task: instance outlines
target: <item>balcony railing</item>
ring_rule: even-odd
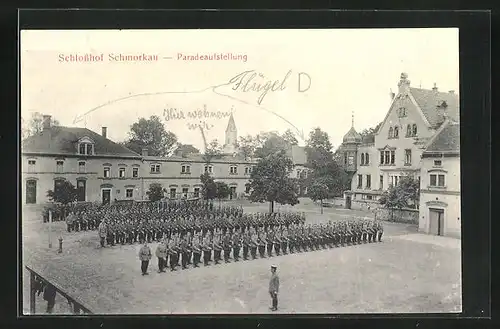
[[[69,295],[60,287],[56,283],[49,280],[33,270],[31,267],[25,266],[25,267],[30,273],[30,314],[32,315],[36,314],[36,296],[35,283],[36,279],[44,282],[48,285],[54,287],[55,291],[62,296],[66,298],[71,307],[74,314],[92,314],[89,308],[88,308],[81,302],[76,299],[76,298]]]

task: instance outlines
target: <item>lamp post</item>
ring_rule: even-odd
[[[49,248],[52,248],[52,241],[51,237],[52,233],[52,211],[53,210],[49,209],[49,231],[48,238]]]

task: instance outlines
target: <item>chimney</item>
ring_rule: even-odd
[[[43,115],[43,130],[47,130],[51,128],[51,115]]]
[[[408,74],[403,72],[400,76],[400,81],[398,84],[400,94],[401,93],[408,91],[410,84],[410,80],[408,80]]]
[[[107,127],[102,127],[102,136],[105,138],[107,138]]]
[[[434,85],[432,89],[434,92],[437,92],[438,90],[436,83],[434,83]]]
[[[148,148],[142,148],[142,156],[148,156]]]

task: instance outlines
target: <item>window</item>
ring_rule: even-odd
[[[391,138],[393,138],[394,134],[394,131],[392,127],[389,128],[389,133],[388,137]]]
[[[442,166],[442,160],[434,160],[434,166]]]
[[[412,127],[413,131],[413,136],[417,136],[417,131],[418,133],[417,129],[417,125],[415,124],[413,124],[413,129]]]
[[[353,166],[354,164],[354,156],[350,155],[349,157],[348,155],[348,166]]]
[[[151,173],[160,173],[160,164],[151,164],[150,169],[151,167]]]
[[[195,187],[194,190],[194,197],[197,198],[200,196],[200,189],[199,187]]]
[[[245,167],[245,174],[248,175],[252,173],[253,168],[251,167]]]
[[[407,165],[411,165],[412,159],[411,149],[405,149],[405,163],[403,164]]]
[[[358,174],[358,183],[357,188],[362,188],[362,175],[360,174]]]
[[[170,198],[175,199],[176,197],[176,188],[170,188]]]
[[[444,174],[440,174],[439,176],[438,174],[438,186],[443,187],[445,186],[445,176]]]
[[[384,164],[384,151],[380,151],[380,164]]]
[[[35,172],[35,168],[36,162],[35,160],[28,160],[28,172],[32,173]]]
[[[110,167],[104,167],[104,178],[110,178]]]
[[[391,160],[390,164],[393,164],[391,165],[395,164],[395,151],[390,151]]]
[[[139,168],[134,168],[136,167],[132,168],[132,176],[133,178],[137,178],[138,176]]]
[[[364,165],[365,163],[365,157],[364,153],[361,153],[360,165]]]
[[[181,173],[184,174],[189,174],[190,172],[190,165],[182,165],[181,168]]]
[[[383,185],[384,180],[383,179],[383,175],[380,175],[380,180],[379,182],[381,191],[384,187],[384,183]]]
[[[412,129],[410,124],[408,124],[407,127],[406,133],[406,137],[410,137],[412,134]]]
[[[89,143],[80,143],[79,146],[79,154],[84,155],[93,155],[93,144]]]
[[[230,174],[237,174],[237,166],[230,166]]]
[[[204,168],[205,173],[213,173],[213,166],[209,165],[206,165]]]
[[[399,129],[396,125],[396,127],[394,127],[394,138],[399,138]]]
[[[373,199],[372,195],[367,195],[367,200],[372,200]]]
[[[367,175],[366,176],[366,187],[367,189],[371,189],[371,175],[369,174]]]
[[[398,113],[398,117],[403,118],[401,117],[406,117],[407,115],[406,108],[399,108]]]
[[[54,182],[54,193],[59,193],[59,191],[61,187],[61,186],[64,182],[64,180],[62,179],[56,179]]]
[[[133,189],[131,188],[127,188],[126,191],[126,197],[128,198],[132,198],[133,196]]]
[[[56,172],[58,173],[62,173],[63,171],[63,167],[64,161],[59,161],[61,160],[57,161],[56,162]]]
[[[365,153],[365,165],[369,165],[370,164],[370,160],[369,153]]]
[[[395,179],[394,184],[396,187],[398,185],[398,181],[399,177],[397,176],[395,176],[394,179]]]
[[[430,177],[430,186],[436,187],[444,187],[445,185],[445,175],[443,174],[431,174]]]
[[[388,165],[390,162],[390,151],[382,151],[381,158],[382,163],[380,164],[383,164]],[[383,154],[383,158],[382,160],[382,156]]]
[[[250,193],[251,187],[251,185],[250,184],[246,184],[245,187],[245,193],[248,193],[246,194]]]
[[[347,160],[348,157],[346,152],[344,155],[344,165],[347,166],[348,158]]]
[[[395,176],[390,176],[390,185],[393,186],[395,185],[395,178],[394,180]]]
[[[186,187],[182,188],[182,193],[184,198],[187,198],[188,194],[188,189],[189,188]]]
[[[79,173],[85,173],[86,169],[85,167],[86,163],[84,161],[80,161],[79,163],[78,161],[78,169]]]
[[[125,168],[119,168],[119,178],[124,178],[125,176]]]

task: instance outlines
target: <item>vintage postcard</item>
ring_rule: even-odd
[[[459,71],[458,28],[426,29],[197,30],[22,30],[20,34],[20,63],[22,135],[21,147],[23,314],[147,314],[458,313],[462,311],[461,248]]]

